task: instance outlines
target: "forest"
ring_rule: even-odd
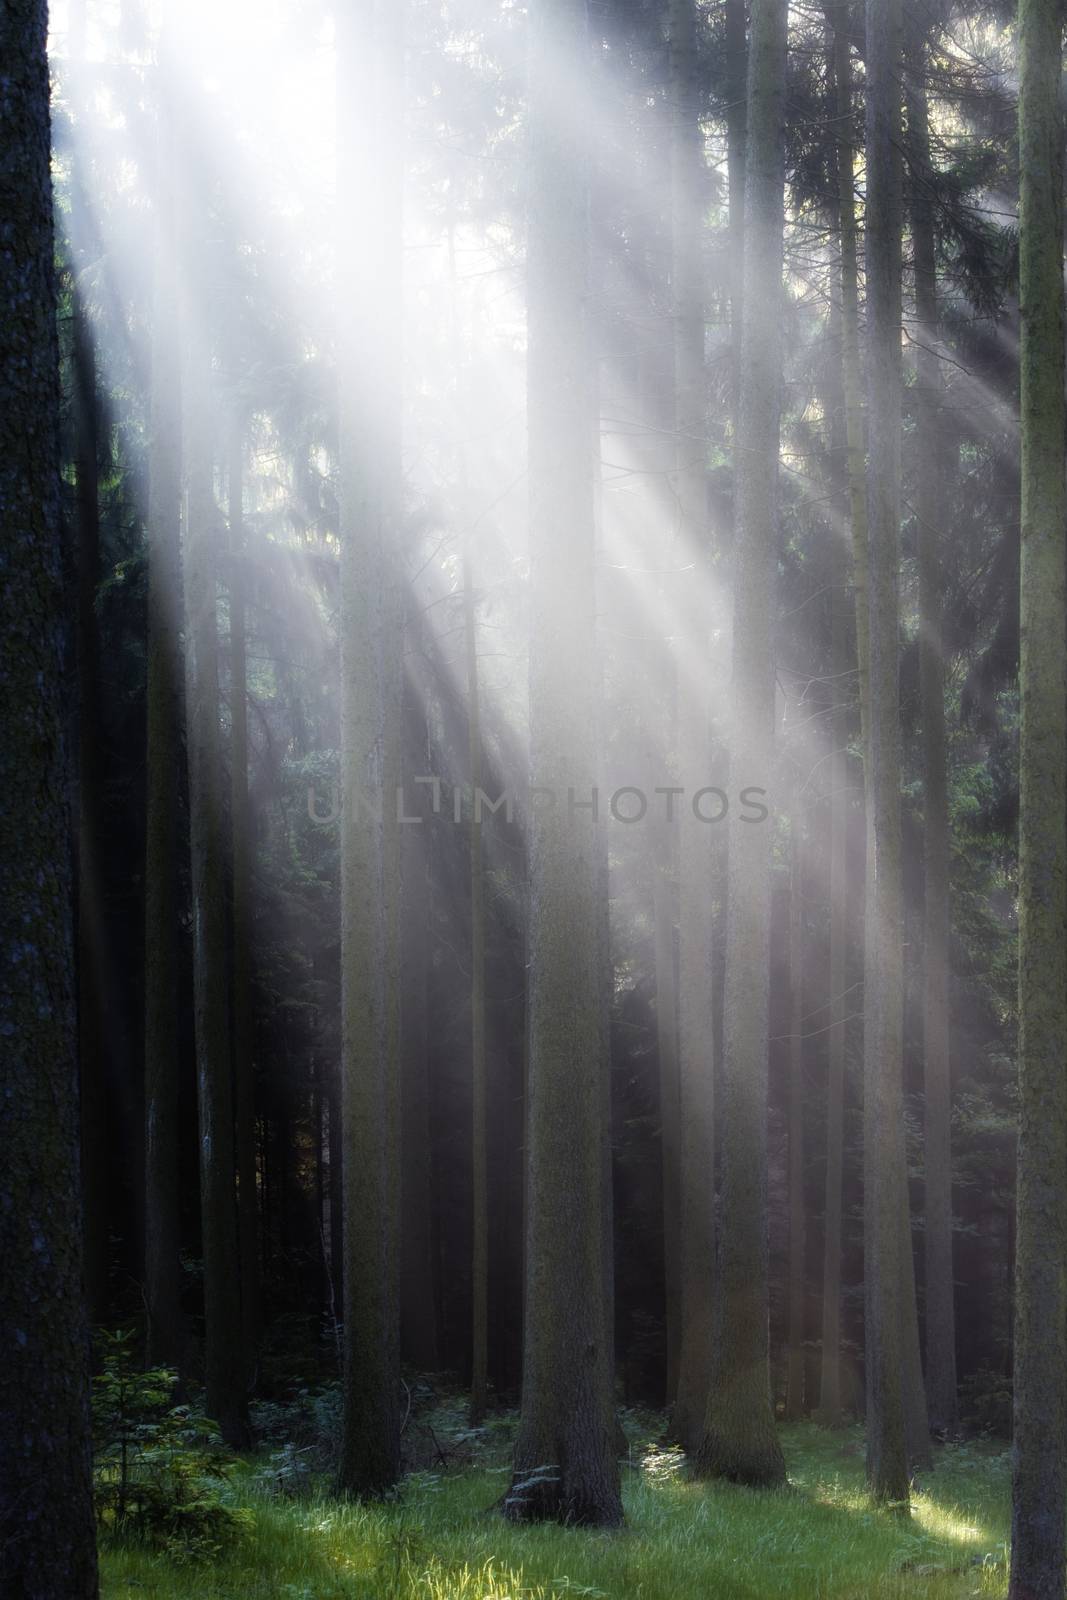
[[[1067,542],[1063,2],[1054,0],[683,0],[2,0],[0,7],[0,1600],[708,1600],[1062,1600],[1067,1590]]]

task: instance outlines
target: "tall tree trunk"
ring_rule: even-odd
[[[482,758],[476,620],[470,554],[464,559],[463,594],[468,700],[468,754],[471,798],[470,839],[471,958],[472,1160],[472,1366],[469,1422],[476,1427],[483,1419],[487,1404],[488,1318],[488,1235],[486,1023],[485,964],[485,896],[482,833],[479,798],[482,776]]]
[[[653,935],[656,1000],[656,1026],[659,1084],[666,1340],[666,1399],[669,1406],[677,1391],[680,1344],[680,1116],[678,1006],[675,958],[675,871],[673,829],[666,823],[656,826],[652,863],[653,881]]]
[[[849,647],[847,582],[836,559],[831,597],[832,665],[837,687],[832,735],[830,853],[830,970],[831,1020],[828,1042],[827,1102],[820,1396],[820,1418],[827,1427],[841,1422],[841,1271],[843,1178],[843,1107],[845,1084],[848,948],[847,745],[849,717],[841,685],[853,659]],[[866,498],[859,352],[852,87],[847,0],[832,0],[827,8],[837,141],[834,150],[840,254],[838,301],[830,312],[835,341],[832,416],[832,454],[843,491],[837,499],[847,535],[856,628],[861,726],[861,743],[865,744],[867,711],[867,553]]]
[[[0,820],[0,1032],[4,1039],[4,1092],[0,1099],[0,1410],[5,1420],[5,1445],[0,1457],[0,1588],[6,1595],[91,1600],[97,1595],[88,1386],[88,1336],[82,1294],[82,1235],[71,867],[63,651],[64,604],[58,439],[59,394],[55,312],[46,7],[42,0],[11,0],[0,13],[0,149],[0,203],[6,227],[0,267],[0,538],[4,554],[0,593],[0,763],[4,800]]]
[[[230,554],[230,654],[232,902],[232,933],[233,1031],[235,1130],[242,1315],[245,1359],[251,1369],[254,1362],[260,1324],[259,1228],[256,1154],[251,945],[251,863],[248,764],[246,638],[246,558],[243,509],[243,425],[236,417],[232,423],[228,477]]]
[[[789,917],[789,970],[790,978],[788,1159],[789,1220],[787,1392],[785,1414],[793,1422],[803,1417],[805,1398],[804,1309],[806,1288],[805,1269],[804,1117],[803,980],[804,939],[804,858],[800,804],[796,802],[791,823],[791,863]]]
[[[575,1523],[616,1525],[623,1517],[614,1444],[611,1336],[606,1324],[604,1282],[604,1100],[599,995],[595,818],[567,802],[589,803],[596,776],[593,448],[588,327],[588,184],[583,131],[574,129],[575,90],[589,72],[587,0],[537,0],[530,13],[528,241],[527,259],[531,632],[530,698],[531,776],[536,786],[554,790],[556,805],[536,808],[528,827],[530,875],[528,1189],[525,1335],[522,1412],[505,1514],[516,1520],[555,1518]]]
[[[98,631],[95,604],[100,572],[99,466],[99,404],[95,350],[79,267],[91,226],[86,183],[87,143],[84,139],[73,158],[70,188],[70,243],[72,283],[72,344],[77,570],[76,656],[78,692],[77,792],[78,796],[76,929],[77,945],[79,1078],[81,1091],[82,1172],[85,1201],[85,1276],[90,1317],[97,1322],[107,1318],[109,1265],[108,1121],[102,998],[104,942],[101,868],[101,706]],[[85,76],[85,0],[74,0],[69,13],[69,69],[76,116],[80,119],[88,107]]]
[[[869,554],[869,712],[866,779],[869,819],[865,930],[864,1149],[865,1301],[867,1403],[867,1469],[872,1492],[881,1500],[907,1506],[909,1479],[905,1426],[903,1276],[905,1269],[902,1206],[904,1167],[902,1078],[903,1024],[902,877],[900,802],[901,767],[898,668],[901,403],[901,95],[902,37],[900,0],[867,0],[867,267],[869,348],[868,371],[870,458],[868,514]]]
[[[1067,835],[1063,824],[1067,800],[1067,666],[1064,633],[1065,596],[1063,184],[1062,11],[1060,0],[1020,0],[1020,87],[1021,525],[1020,970],[1019,991],[1020,1131],[1017,1174],[1017,1242],[1015,1298],[1013,1496],[1010,1600],[1041,1600],[1064,1593],[1067,1513],[1064,1442],[1067,1427],[1067,1204],[1067,940]]]
[[[433,922],[432,887],[428,866],[425,827],[408,826],[403,833],[404,862],[402,876],[403,926],[402,1082],[401,1317],[402,1356],[420,1372],[435,1372],[439,1365],[432,1221],[433,1213],[427,1001],[427,987],[430,961],[429,932]],[[412,775],[425,776],[430,772],[426,712],[416,687],[409,685],[405,727],[417,726],[420,737],[413,744]]]
[[[704,1433],[696,1459],[697,1471],[755,1485],[772,1485],[784,1480],[785,1470],[770,1403],[768,1331],[766,1117],[767,1112],[771,825],[743,820],[739,807],[730,812],[723,1090],[723,1119],[730,1132],[722,1147],[722,1205],[714,1368]],[[778,463],[783,221],[783,120],[787,25],[785,0],[754,0],[751,15],[746,148],[744,286],[742,316],[739,439],[744,442],[738,471],[731,705],[731,779],[735,787],[771,789],[774,734],[773,602],[777,548],[775,509]]]
[[[178,306],[173,178],[173,103],[164,38],[160,50],[156,148],[155,221],[147,526],[148,580],[147,626],[144,1083],[145,1283],[148,1361],[183,1369],[186,1361],[186,1336],[181,1307],[179,1132],[179,925],[177,859],[179,803],[174,754],[180,743],[178,624],[181,606],[180,545],[181,479],[181,378],[177,339]]]
[[[953,1433],[958,1425],[952,1227],[952,1179],[949,1008],[950,854],[942,644],[939,530],[943,515],[941,476],[944,472],[940,361],[936,345],[939,325],[928,112],[924,76],[927,54],[922,35],[912,45],[908,89],[908,127],[913,173],[911,204],[916,314],[918,322],[915,512],[919,558],[919,646],[924,785],[924,879],[923,1022],[925,1089],[925,1232],[926,1388],[930,1426],[941,1435]]]
[[[249,1441],[242,1319],[227,956],[226,860],[219,699],[216,553],[221,523],[214,492],[210,394],[204,376],[207,353],[200,346],[190,352],[182,376],[185,451],[184,568],[187,732],[193,932],[194,1020],[197,1069],[201,1216],[204,1280],[206,1406],[229,1444],[243,1448]]]
[[[679,823],[679,974],[680,1332],[679,1369],[671,1422],[673,1436],[690,1451],[699,1443],[710,1380],[714,1230],[714,1023],[712,1007],[712,846],[709,832],[683,800]],[[702,252],[703,140],[701,124],[695,0],[672,0],[669,16],[672,111],[671,166],[675,488],[680,549],[706,573],[709,562],[705,469],[704,277]],[[679,780],[689,796],[706,782],[710,749],[707,685],[712,618],[702,616],[695,631],[695,672],[679,677],[678,716]]]
[[[378,1495],[391,1489],[399,1474],[398,1082],[396,1051],[395,915],[396,779],[394,711],[398,687],[387,629],[395,607],[394,556],[400,511],[399,286],[402,257],[402,161],[396,112],[402,95],[402,6],[365,0],[339,17],[339,191],[343,198],[339,245],[341,553],[342,837],[341,881],[345,1371],[340,1488],[351,1495]],[[364,802],[376,798],[379,815]]]

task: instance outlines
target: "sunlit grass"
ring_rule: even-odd
[[[341,1504],[323,1495],[305,1501],[271,1498],[249,1471],[234,1491],[254,1511],[254,1527],[243,1545],[215,1563],[177,1567],[147,1552],[114,1549],[103,1552],[105,1600],[134,1595],[170,1600],[399,1600],[658,1600],[846,1600],[1002,1596],[1006,1590],[1007,1458],[981,1445],[939,1450],[936,1470],[917,1487],[911,1519],[873,1510],[863,1490],[862,1437],[854,1430],[839,1434],[801,1426],[783,1435],[791,1482],[784,1490],[770,1494],[688,1482],[671,1452],[637,1446],[625,1475],[627,1528],[619,1534],[507,1525],[494,1509],[507,1479],[505,1470],[485,1466],[452,1475],[416,1474],[396,1502],[367,1507]]]

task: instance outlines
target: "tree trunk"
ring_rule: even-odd
[[[110,1225],[107,1096],[103,1031],[104,928],[101,874],[101,705],[98,630],[95,605],[100,573],[99,456],[99,403],[95,349],[79,268],[91,225],[83,166],[88,163],[88,144],[84,141],[72,158],[69,229],[72,285],[72,400],[75,470],[77,577],[76,657],[78,693],[77,795],[78,799],[76,923],[78,999],[78,1049],[81,1104],[81,1151],[84,1198],[86,1295],[91,1319],[96,1323],[107,1318]],[[69,71],[76,118],[85,116],[88,105],[85,75],[85,0],[73,0],[69,15]]]
[[[927,61],[924,38],[914,44],[908,90],[908,126],[913,172],[911,204],[916,313],[919,329],[917,353],[915,508],[919,562],[919,652],[924,784],[924,873],[923,1026],[925,1086],[925,1236],[926,1391],[931,1429],[944,1436],[954,1433],[958,1425],[952,1227],[951,1095],[949,1017],[950,853],[942,645],[939,528],[944,513],[940,483],[944,470],[940,363],[936,343],[939,329],[933,203],[929,185],[930,151],[927,102],[923,75]]]
[[[712,842],[707,825],[699,822],[683,798],[679,822],[679,979],[680,1329],[679,1371],[671,1424],[672,1435],[691,1452],[700,1441],[710,1380],[714,1261],[714,1022],[712,1002]],[[671,151],[675,489],[681,557],[706,572],[709,564],[706,492],[704,281],[701,224],[704,170],[695,0],[673,0],[669,14],[672,109]],[[678,714],[679,781],[690,795],[706,783],[710,752],[709,643],[713,619],[705,616],[697,621],[693,672],[679,675]]]
[[[391,566],[399,522],[399,287],[402,245],[402,160],[397,113],[402,72],[402,7],[366,0],[338,19],[339,191],[343,198],[339,244],[340,466],[342,773],[341,915],[345,1357],[343,1434],[338,1486],[349,1495],[379,1495],[393,1488],[400,1471],[398,1213],[398,1115],[394,954],[395,730],[387,727],[398,688],[386,630],[395,592]]]
[[[696,1458],[696,1471],[754,1485],[780,1484],[786,1474],[770,1402],[768,1333],[766,1117],[767,1111],[771,824],[746,821],[738,806],[730,811],[723,1089],[723,1118],[730,1135],[723,1143],[716,1352],[704,1434]],[[753,0],[749,51],[745,195],[745,268],[742,316],[739,439],[743,444],[738,471],[731,705],[731,777],[733,786],[770,791],[774,740],[773,598],[777,549],[775,507],[778,464],[783,207],[783,120],[787,23],[785,0]]]
[[[903,1019],[902,889],[900,801],[901,764],[898,671],[901,396],[901,99],[902,37],[900,0],[867,0],[867,266],[869,348],[868,371],[870,459],[868,513],[869,555],[869,701],[867,790],[869,838],[865,928],[864,1153],[865,1297],[868,1479],[876,1499],[907,1506],[909,1487],[904,1395],[903,1278],[902,1196],[904,1167],[902,1079]]]
[[[0,264],[0,539],[4,553],[0,600],[0,764],[4,798],[0,822],[0,1028],[4,1041],[4,1092],[0,1099],[0,1412],[5,1420],[5,1444],[0,1459],[0,1590],[11,1596],[91,1600],[98,1594],[92,1497],[87,1324],[82,1299],[82,1239],[68,762],[63,652],[64,611],[58,437],[59,393],[55,311],[46,8],[42,0],[13,0],[1,11],[0,200],[6,233]]]
[[[234,1115],[227,960],[224,816],[219,703],[216,552],[221,530],[213,483],[211,400],[203,373],[207,353],[199,347],[188,355],[182,377],[185,452],[184,581],[185,602],[186,702],[193,927],[194,1024],[197,1068],[201,1216],[204,1280],[206,1407],[230,1445],[240,1448],[249,1442],[242,1318],[234,1136]]]
[[[588,806],[596,779],[593,445],[588,338],[588,187],[583,133],[574,129],[574,89],[589,73],[586,0],[537,0],[530,13],[527,369],[530,507],[531,662],[530,667],[531,776],[535,786],[554,791],[555,806],[536,806],[528,824],[530,874],[528,1188],[525,1336],[522,1406],[511,1487],[503,1511],[514,1520],[548,1519],[611,1526],[623,1518],[614,1443],[611,1339],[604,1311],[604,1100],[599,995],[596,822]]]
[[[843,1174],[843,1110],[845,1082],[848,950],[848,712],[842,685],[853,659],[849,646],[847,581],[841,569],[851,572],[858,643],[864,647],[859,659],[861,730],[866,721],[866,510],[859,349],[851,73],[846,4],[834,3],[827,7],[837,140],[834,150],[840,256],[838,302],[831,307],[831,328],[834,338],[831,420],[834,475],[842,487],[834,498],[847,539],[844,562],[834,559],[831,598],[831,648],[835,693],[832,735],[830,849],[830,1021],[828,1053],[820,1398],[820,1421],[831,1427],[841,1423],[841,1273]]]
[[[805,1258],[804,1125],[803,972],[804,938],[803,896],[804,892],[804,864],[801,815],[798,801],[791,823],[791,871],[789,917],[789,971],[790,975],[788,1159],[789,1223],[787,1390],[785,1413],[788,1420],[797,1421],[804,1415],[805,1359],[804,1348]]]
[[[243,426],[233,419],[228,477],[230,553],[230,648],[232,907],[233,1054],[234,1058],[235,1130],[242,1313],[245,1361],[252,1370],[260,1327],[260,1278],[253,1041],[251,870],[248,767],[246,640],[246,560],[243,512]]]
[[[675,868],[672,829],[665,824],[655,826],[652,866],[653,880],[653,938],[656,998],[656,1026],[659,1084],[666,1339],[666,1402],[670,1406],[677,1391],[680,1344],[680,1181],[679,1164],[680,1130],[678,1004],[675,964]]]
[[[487,1407],[488,1315],[488,1229],[485,944],[485,894],[482,834],[479,799],[482,776],[482,758],[475,604],[469,553],[464,561],[463,594],[468,698],[468,752],[471,798],[470,841],[471,956],[472,1166],[472,1370],[469,1414],[472,1427],[481,1423]]]
[[[435,1372],[439,1366],[434,1261],[432,1237],[433,1200],[427,1019],[427,986],[430,960],[429,931],[433,924],[432,887],[427,868],[427,848],[423,838],[429,825],[405,827],[403,837],[402,899],[403,903],[402,1104],[401,1326],[402,1356],[420,1372]],[[420,737],[413,744],[412,775],[424,776],[431,772],[425,708],[415,687],[409,688],[405,727],[418,726]]]
[[[1020,246],[1022,487],[1020,833],[1019,893],[1020,953],[1019,1001],[1020,1123],[1017,1175],[1017,1243],[1015,1297],[1013,1496],[1010,1600],[1043,1600],[1064,1593],[1067,1510],[1064,1440],[1067,1423],[1067,1279],[1063,1265],[1067,1242],[1067,1016],[1067,945],[1063,936],[1067,904],[1067,769],[1067,669],[1064,635],[1065,595],[1063,185],[1063,116],[1061,96],[1061,6],[1058,0],[1020,0]]]
[[[150,1363],[185,1368],[186,1335],[181,1308],[179,1130],[179,918],[176,840],[179,826],[179,798],[174,753],[180,746],[178,623],[181,601],[180,548],[181,476],[181,378],[177,341],[178,307],[172,153],[172,99],[164,39],[160,49],[155,198],[154,283],[148,459],[148,509],[146,529],[148,569],[146,701],[146,760],[144,1137],[146,1357]]]

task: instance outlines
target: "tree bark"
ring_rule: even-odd
[[[838,491],[834,502],[841,515],[846,561],[835,561],[831,595],[831,649],[835,687],[832,739],[830,849],[830,1022],[828,1053],[821,1355],[819,1412],[824,1426],[841,1424],[841,1270],[843,1179],[843,1110],[845,1080],[848,950],[848,852],[847,848],[849,711],[845,697],[845,676],[854,661],[858,669],[861,744],[865,744],[866,713],[867,559],[866,508],[858,326],[858,294],[854,182],[853,114],[847,4],[832,0],[826,11],[831,40],[831,70],[837,138],[832,155],[836,185],[840,258],[837,301],[831,308],[831,331],[834,341],[831,416],[831,448]],[[848,621],[848,588],[851,581],[858,648],[854,659],[850,649]]]
[[[0,626],[0,770],[4,799],[0,822],[0,1035],[4,1040],[4,1091],[0,1102],[0,1399],[6,1438],[0,1458],[0,1589],[9,1596],[94,1600],[98,1592],[91,1478],[88,1335],[82,1292],[82,1248],[72,875],[63,637],[64,609],[58,433],[59,397],[45,3],[41,0],[11,0],[0,13],[0,204],[6,241],[0,255]]]
[[[235,1134],[242,1317],[245,1361],[252,1370],[260,1327],[260,1241],[257,1186],[252,974],[251,863],[248,770],[246,635],[246,581],[247,565],[243,511],[243,460],[244,430],[240,419],[232,420],[228,476],[230,555],[230,645],[232,928],[233,1031]]]
[[[902,1078],[903,1024],[902,885],[900,802],[901,765],[898,669],[901,404],[901,107],[902,29],[900,0],[867,0],[867,223],[869,466],[868,500],[869,574],[869,709],[866,777],[869,837],[865,927],[864,1147],[864,1232],[867,1413],[867,1473],[876,1499],[907,1507],[909,1479],[905,1424],[903,1286],[904,1261],[902,1215],[904,1160]]]
[[[588,183],[583,132],[574,133],[576,90],[590,69],[586,0],[539,0],[530,12],[527,291],[528,323],[527,365],[531,620],[530,709],[532,783],[555,793],[555,805],[535,807],[528,823],[530,880],[528,1175],[525,1337],[522,1407],[512,1481],[502,1509],[513,1520],[549,1519],[611,1527],[622,1520],[612,1404],[613,1357],[604,1293],[604,1100],[599,995],[596,820],[588,806],[596,780],[593,440],[588,325]]]
[[[1019,902],[1020,1130],[1017,1165],[1012,1549],[1009,1600],[1041,1600],[1064,1593],[1067,1495],[1063,1441],[1067,1427],[1067,1279],[1063,1265],[1067,1242],[1067,1017],[1067,833],[1063,824],[1067,798],[1067,666],[1064,633],[1065,596],[1064,383],[1062,8],[1059,0],[1019,0],[1020,113],[1021,503],[1021,701]]]
[[[806,1289],[805,1270],[804,1114],[803,983],[804,929],[804,855],[799,802],[791,821],[791,859],[789,925],[789,972],[790,976],[788,1158],[789,1223],[787,1388],[785,1414],[789,1421],[799,1420],[805,1412],[804,1310]]]
[[[722,1118],[730,1133],[722,1147],[722,1201],[714,1368],[703,1437],[696,1458],[696,1472],[756,1485],[779,1484],[786,1476],[769,1394],[766,1143],[771,841],[771,824],[743,820],[739,806],[730,812]],[[731,705],[731,784],[770,791],[774,740],[773,598],[777,548],[775,509],[778,463],[783,224],[783,121],[787,23],[785,0],[753,0],[749,51],[745,192],[745,260],[741,339],[739,441]]]
[[[144,1131],[146,1356],[150,1363],[185,1369],[186,1335],[181,1307],[179,1136],[179,919],[177,865],[179,798],[174,754],[182,739],[179,694],[178,620],[181,607],[180,542],[181,482],[181,376],[176,333],[178,310],[172,147],[174,110],[164,38],[160,47],[156,145],[154,271],[146,534],[148,575],[146,701],[146,762]]]
[[[925,1235],[926,1390],[930,1427],[941,1436],[953,1434],[958,1426],[953,1257],[950,1041],[949,1010],[950,860],[939,535],[943,512],[941,478],[944,471],[940,362],[937,347],[939,324],[928,112],[925,86],[926,42],[924,35],[912,43],[907,98],[912,171],[911,208],[916,316],[919,326],[917,350],[915,504],[919,574],[919,648],[924,787],[924,880],[923,1025],[925,1090]]]
[[[394,606],[392,562],[400,514],[400,411],[399,288],[402,246],[402,162],[397,115],[403,79],[402,6],[365,0],[339,17],[338,59],[340,236],[339,243],[340,468],[342,771],[341,919],[344,1238],[344,1413],[339,1485],[344,1493],[369,1497],[390,1491],[400,1472],[398,1215],[398,1101],[393,920],[395,912],[395,730],[389,727],[398,688],[386,632]]]
[[[468,752],[471,798],[470,836],[471,964],[472,1158],[472,1370],[469,1414],[472,1427],[481,1423],[487,1407],[488,1317],[488,1232],[486,1024],[485,961],[485,897],[482,831],[478,797],[482,780],[482,758],[476,621],[472,574],[469,553],[464,560],[463,595],[468,697]]]
[[[714,1260],[714,1022],[712,1002],[712,936],[713,856],[709,828],[698,821],[683,798],[679,822],[679,983],[680,1323],[679,1371],[671,1424],[672,1435],[691,1452],[700,1441],[710,1380]],[[705,469],[706,448],[704,290],[701,213],[704,166],[694,0],[673,0],[669,14],[672,109],[672,299],[674,358],[674,477],[680,551],[704,571],[709,564]],[[693,672],[679,676],[678,705],[679,781],[690,795],[706,783],[710,750],[709,644],[713,619],[700,617],[696,630]]]
[[[204,1277],[206,1407],[229,1444],[240,1449],[249,1442],[241,1299],[227,948],[224,816],[219,699],[216,550],[220,539],[220,518],[214,490],[211,400],[205,373],[207,351],[199,344],[187,351],[182,377],[185,488],[183,561],[185,604],[186,703],[193,933],[194,1023],[197,1070],[201,1219]],[[196,326],[187,304],[188,326]]]

